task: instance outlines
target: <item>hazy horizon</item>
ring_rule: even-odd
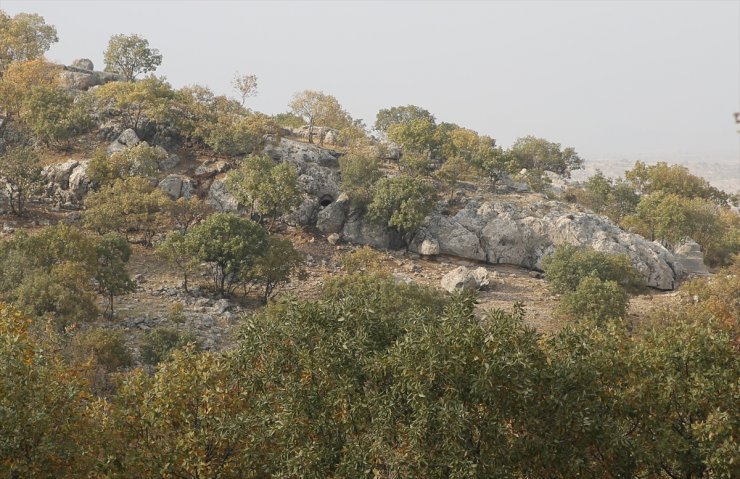
[[[235,71],[257,74],[260,94],[248,101],[251,108],[270,114],[284,112],[293,93],[305,89],[321,90],[335,96],[354,118],[362,118],[371,127],[378,109],[413,103],[428,109],[441,121],[453,122],[494,137],[505,147],[519,137],[531,134],[574,147],[587,160],[662,160],[681,163],[704,162],[736,164],[740,180],[740,136],[731,114],[740,110],[740,2],[493,2],[302,2],[32,1],[0,0],[0,8],[12,15],[21,12],[38,13],[57,28],[60,41],[48,51],[48,59],[67,64],[77,58],[88,58],[103,70],[102,54],[111,35],[136,33],[148,39],[165,57],[156,74],[165,76],[176,87],[204,83],[216,92],[235,96],[230,84]]]

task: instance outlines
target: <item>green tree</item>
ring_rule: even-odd
[[[424,118],[417,118],[408,122],[391,124],[388,128],[387,133],[389,140],[403,148],[404,154],[409,153],[414,153],[422,155],[430,155],[436,145],[435,138],[436,124],[431,120]]]
[[[637,415],[638,440],[636,449],[646,472],[664,477],[677,477],[695,479],[709,477],[730,478],[737,472],[736,460],[740,447],[737,440],[740,424],[735,413],[740,373],[736,339],[716,319],[706,314],[694,315],[682,309],[660,311],[653,322],[647,326],[638,339],[633,357],[636,372],[633,387],[635,402],[641,406]]]
[[[273,120],[282,128],[292,128],[296,129],[301,127],[305,125],[305,122],[302,117],[293,113],[289,112],[280,113],[273,116]]]
[[[305,276],[301,267],[304,261],[304,256],[294,248],[290,240],[272,236],[269,237],[267,247],[264,253],[256,259],[254,267],[254,276],[257,282],[261,283],[264,287],[263,294],[263,301],[267,302],[274,293],[281,285],[289,283],[292,277],[297,275],[300,279]]]
[[[99,191],[90,193],[86,199],[86,210],[83,216],[85,225],[100,234],[111,232],[117,232],[123,235],[126,239],[131,240],[133,235],[138,234],[145,245],[151,245],[152,239],[162,224],[163,214],[170,201],[161,190],[153,186],[147,179],[139,177],[130,177],[116,180],[112,183],[103,187]]]
[[[461,156],[453,156],[446,161],[435,173],[436,178],[443,182],[449,191],[450,193],[450,201],[454,198],[455,189],[459,182],[469,173],[471,168],[469,163]]]
[[[397,177],[387,177],[378,181],[372,201],[368,207],[368,217],[375,222],[394,228],[402,233],[410,233],[422,225],[426,216],[430,214],[435,206],[436,198],[434,189],[427,183],[419,179],[401,176]]]
[[[29,196],[39,191],[43,184],[41,173],[41,163],[39,157],[32,149],[25,147],[18,147],[0,153],[0,183],[8,193],[9,205],[12,212],[17,215],[24,215],[25,207]]]
[[[183,288],[186,294],[189,294],[188,285],[188,277],[197,269],[199,262],[197,246],[193,240],[193,236],[187,234],[187,232],[174,231],[169,234],[166,239],[157,246],[157,254],[163,258],[173,267],[177,268],[183,274]]]
[[[350,122],[349,116],[342,108],[336,98],[319,91],[305,90],[295,94],[290,102],[289,107],[294,114],[304,119],[308,127],[308,142],[313,144],[314,128],[318,126],[328,127],[340,129]],[[320,140],[323,144],[323,135]]]
[[[341,190],[348,195],[353,205],[363,208],[371,202],[375,185],[382,175],[380,168],[380,161],[375,157],[358,153],[350,153],[340,157],[339,162],[341,177]]]
[[[205,125],[203,142],[217,154],[231,157],[250,154],[260,150],[268,137],[278,141],[279,137],[277,125],[268,116],[258,113],[248,113],[236,115],[218,115],[213,124]]]
[[[727,203],[729,195],[709,184],[705,179],[691,174],[686,167],[679,165],[669,165],[663,161],[653,165],[648,165],[638,160],[633,168],[625,173],[626,178],[642,196],[656,193],[673,194],[691,199],[700,198],[722,205]]]
[[[108,233],[98,240],[96,246],[96,254],[98,262],[95,273],[95,277],[100,291],[108,298],[107,310],[112,319],[114,315],[113,303],[114,297],[135,291],[136,284],[129,276],[124,266],[128,263],[132,252],[131,248],[126,239],[115,233]]]
[[[37,88],[51,88],[58,87],[59,74],[62,70],[60,66],[46,61],[42,58],[13,62],[7,67],[0,78],[0,103],[5,118],[23,120],[28,111],[25,105],[30,93]]]
[[[36,14],[20,13],[12,17],[0,10],[0,77],[11,62],[31,60],[41,57],[50,47],[54,43],[58,41],[56,28],[52,25],[47,25],[43,17]]]
[[[272,159],[265,155],[260,156],[252,155],[245,159],[238,168],[229,173],[226,182],[227,188],[241,204],[248,206],[250,216],[258,216],[260,224],[265,217],[270,218],[270,228],[280,216],[289,212],[300,204],[302,196],[298,186],[298,175],[294,166],[286,162],[276,164]]]
[[[570,147],[562,149],[560,144],[551,142],[541,138],[537,138],[533,136],[526,136],[516,140],[509,150],[509,152],[516,164],[518,169],[548,170],[566,177],[570,177],[571,171],[582,168],[584,160]]]
[[[143,339],[140,348],[140,354],[142,362],[149,365],[156,365],[169,359],[176,350],[184,348],[189,345],[196,346],[197,343],[195,335],[191,333],[182,333],[176,330],[167,328],[155,328],[148,333]]]
[[[0,303],[0,463],[2,467],[1,477],[11,479],[26,477],[85,477],[94,466],[93,438],[90,432],[95,428],[86,413],[87,398],[84,383],[74,370],[66,368],[54,350],[34,339],[28,319],[16,310]]]
[[[413,105],[408,105],[404,106],[398,106],[380,110],[377,114],[374,129],[383,133],[387,133],[391,126],[399,124],[408,124],[416,120],[423,120],[432,124],[435,124],[435,118],[430,112],[423,108]]]
[[[191,228],[188,233],[194,243],[198,257],[202,261],[211,263],[213,269],[212,280],[217,291],[222,295],[230,294],[237,285],[247,283],[253,279],[253,267],[257,259],[265,252],[268,242],[267,232],[258,224],[229,213],[218,213],[209,217],[202,223]]]
[[[66,354],[72,367],[80,369],[87,378],[90,389],[95,395],[109,397],[114,394],[116,389],[115,380],[111,375],[125,371],[133,365],[133,359],[130,349],[126,346],[124,334],[121,330],[92,329],[86,332],[75,335],[67,349]]]
[[[28,93],[24,101],[24,122],[36,140],[48,145],[58,144],[62,142],[67,142],[72,138],[88,131],[92,126],[92,121],[88,113],[85,100],[75,101],[75,98],[62,88],[53,86],[35,87]]]
[[[256,473],[256,458],[248,454],[254,449],[253,443],[261,439],[253,434],[260,425],[249,414],[249,401],[238,392],[230,378],[228,363],[218,354],[210,353],[197,354],[192,348],[172,353],[168,361],[161,363],[153,375],[139,370],[127,376],[112,403],[111,412],[105,416],[106,456],[101,466],[106,477],[122,478],[134,476],[141,477],[224,479],[263,477]]]
[[[104,58],[106,71],[115,72],[120,74],[129,82],[133,81],[139,74],[151,72],[155,71],[162,61],[162,56],[157,49],[149,48],[149,41],[135,34],[129,35],[118,34],[112,36],[109,41],[108,46],[104,53]]]
[[[91,322],[98,317],[99,312],[95,302],[95,297],[90,290],[91,276],[82,264],[71,262],[64,262],[54,265],[45,270],[40,268],[26,269],[19,284],[7,294],[7,298],[29,315],[43,321],[50,320],[56,331],[63,332],[69,327],[81,322]]]
[[[93,99],[97,102],[96,108],[103,113],[109,112],[114,113],[121,121],[122,127],[134,129],[140,137],[145,131],[145,126],[151,122],[165,124],[169,122],[176,123],[180,113],[176,100],[176,93],[166,81],[152,76],[150,76],[140,81],[134,82],[110,82],[96,88],[92,94]]]

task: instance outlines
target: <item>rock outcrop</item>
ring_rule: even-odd
[[[685,271],[688,276],[704,276],[710,274],[708,269],[704,262],[704,255],[699,244],[692,240],[688,240],[674,248],[674,255]]]
[[[340,177],[338,171],[338,153],[317,146],[283,138],[276,144],[269,144],[265,149],[265,153],[278,162],[286,161],[294,165],[297,171],[299,187],[305,195],[302,203],[293,214],[289,215],[288,222],[305,226],[315,224],[322,209],[329,207],[339,198]]]
[[[673,289],[684,273],[684,269],[671,252],[658,243],[649,241],[638,235],[623,231],[605,217],[590,213],[575,211],[567,204],[556,201],[539,201],[522,204],[504,201],[494,202],[471,200],[461,210],[452,215],[446,214],[439,209],[427,218],[424,224],[410,240],[408,250],[427,256],[449,255],[496,264],[510,264],[540,270],[542,266],[542,259],[559,245],[570,244],[612,254],[624,254],[630,257],[634,266],[644,275],[649,286],[664,290]],[[348,211],[341,232],[344,239],[350,243],[365,244],[381,248],[391,248],[399,245],[400,238],[388,229],[370,222],[356,212]],[[331,230],[337,230],[336,223],[331,221]]]
[[[89,160],[78,161],[76,160],[69,160],[64,162],[50,165],[44,168],[42,172],[42,176],[46,183],[44,190],[44,196],[58,206],[68,208],[78,208],[82,205],[84,197],[89,191],[90,181],[87,175],[87,171]]]
[[[116,140],[111,143],[107,148],[108,155],[124,150],[129,147],[136,146],[140,141],[139,137],[133,129],[126,129],[118,136]]]
[[[192,179],[184,175],[170,174],[159,182],[158,187],[172,199],[176,200],[180,198],[190,198],[196,194],[197,186],[196,182]]]
[[[93,87],[114,81],[123,81],[124,77],[120,74],[94,70],[94,66],[92,61],[88,59],[79,59],[72,62],[70,66],[65,66],[63,71],[60,76],[62,85],[71,90],[80,90],[85,91]]]

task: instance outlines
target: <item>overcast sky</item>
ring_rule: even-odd
[[[0,7],[8,13],[35,12],[57,27],[60,41],[47,53],[50,59],[64,63],[86,56],[102,69],[102,54],[112,33],[138,33],[165,56],[159,71],[176,87],[203,83],[218,93],[234,94],[229,85],[235,71],[257,74],[260,94],[249,101],[252,108],[267,113],[285,112],[292,93],[305,89],[321,90],[335,96],[352,115],[371,125],[378,109],[411,103],[429,109],[439,120],[453,122],[492,136],[506,147],[518,137],[531,134],[574,147],[586,158],[608,158],[725,161],[740,161],[740,138],[731,113],[740,110],[740,1],[711,2],[379,2],[115,1],[36,1],[0,0]]]

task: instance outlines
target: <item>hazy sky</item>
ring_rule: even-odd
[[[165,56],[159,71],[176,87],[197,83],[207,85],[217,92],[232,94],[230,82],[235,70],[259,76],[259,95],[250,101],[250,107],[270,114],[285,111],[292,93],[305,89],[322,90],[335,96],[352,115],[371,125],[379,108],[412,103],[429,109],[439,120],[453,122],[492,136],[508,147],[517,137],[532,134],[575,147],[585,158],[609,158],[723,161],[740,161],[740,138],[731,113],[740,110],[740,2],[391,2],[103,1],[34,1],[0,0],[0,7],[8,13],[35,12],[57,27],[60,40],[48,53],[50,59],[65,63],[87,56],[102,70],[102,54],[112,33],[138,33]]]

